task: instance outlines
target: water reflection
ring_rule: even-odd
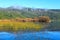
[[[26,40],[60,40],[60,32],[52,32],[46,31],[44,32],[40,32],[30,33],[18,34],[17,40],[23,40],[21,39]]]

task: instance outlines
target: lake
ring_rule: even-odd
[[[6,32],[0,32],[0,40],[60,40],[60,32],[54,31],[55,32],[51,31],[43,31],[41,32],[35,32],[31,33],[33,32],[29,33],[24,33],[20,34],[20,33],[15,34]]]

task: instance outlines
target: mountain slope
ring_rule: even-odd
[[[0,19],[8,18],[6,19],[19,17],[22,18],[32,18],[42,16],[48,16],[52,19],[60,19],[60,10],[56,9],[46,9],[34,8],[21,7],[20,8],[14,7],[10,7],[6,8],[0,8]]]

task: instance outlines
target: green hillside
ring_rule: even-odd
[[[33,10],[27,10],[29,11],[22,9],[24,10],[14,9],[0,9],[0,19],[4,19],[7,18],[7,19],[19,17],[22,18],[32,18],[42,16],[49,16],[50,18],[55,20],[56,19],[60,19],[60,11],[54,10],[53,9],[45,11],[44,8],[42,11],[40,8],[40,11],[38,10],[37,9],[32,11]]]

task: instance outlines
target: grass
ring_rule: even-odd
[[[33,30],[37,31],[41,29],[42,28],[42,24],[38,24],[31,22],[19,22],[13,21],[9,21],[3,22],[5,21],[0,21],[0,31],[19,31],[24,30],[22,31],[31,30],[29,31]]]

